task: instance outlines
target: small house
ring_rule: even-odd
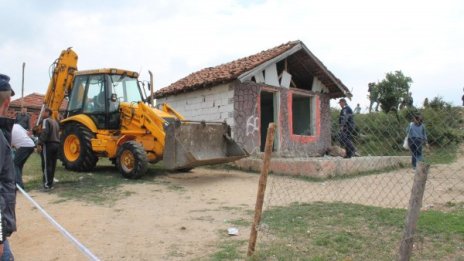
[[[300,41],[292,41],[247,57],[213,67],[206,68],[191,74],[155,92],[156,103],[168,103],[174,108],[190,120],[227,122],[231,127],[233,138],[251,153],[263,151],[269,122],[276,122],[278,127],[275,138],[274,147],[274,152],[283,157],[302,156],[322,156],[331,145],[331,125],[330,100],[342,97],[351,97],[351,93],[345,85],[325,67],[323,63]]]

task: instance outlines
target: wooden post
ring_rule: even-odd
[[[426,164],[422,162],[418,162],[414,178],[414,182],[410,198],[408,210],[403,237],[401,241],[399,252],[399,261],[409,261],[413,250],[414,237],[422,203],[428,172],[430,165]]]
[[[254,253],[256,244],[257,236],[257,226],[260,224],[265,193],[267,183],[267,179],[268,175],[274,139],[275,129],[276,128],[274,123],[270,123],[268,128],[263,159],[263,163],[260,177],[259,182],[255,210],[254,220],[251,229],[250,235],[247,255],[250,256]]]

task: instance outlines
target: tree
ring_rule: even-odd
[[[387,113],[391,111],[397,110],[402,102],[411,98],[409,91],[411,83],[413,82],[411,78],[405,75],[400,71],[393,72],[387,73],[385,79],[384,79],[376,84],[379,96],[378,101],[382,110]]]
[[[449,103],[443,100],[444,99],[440,96],[435,96],[429,103],[429,107],[430,107],[435,110],[440,110],[449,109],[452,107],[451,103]]]

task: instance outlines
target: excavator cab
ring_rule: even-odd
[[[138,82],[137,78],[127,76],[127,74],[123,75],[96,71],[86,71],[77,73],[74,79],[74,87],[70,96],[67,113],[67,117],[82,114],[88,115],[94,122],[98,129],[116,130],[120,128],[120,117],[119,108],[120,102],[138,102],[142,101],[141,91]]]

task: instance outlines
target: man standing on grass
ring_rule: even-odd
[[[11,136],[11,131],[14,123],[14,119],[5,118],[11,99],[14,93],[9,83],[10,78],[6,75],[0,74],[0,252],[1,260],[14,260],[7,238],[16,230],[15,209],[16,197],[15,174],[14,166],[10,144]]]
[[[60,144],[59,129],[59,125],[57,121],[50,117],[52,114],[52,109],[46,108],[42,115],[43,117],[42,130],[39,136],[38,146],[38,150],[41,154],[43,175],[43,189],[46,191],[53,189],[54,176],[56,165],[58,152]]]
[[[342,98],[339,100],[339,104],[342,108],[340,113],[339,120],[339,126],[340,130],[339,135],[339,141],[341,145],[345,148],[346,152],[345,158],[350,158],[354,156],[356,151],[352,141],[354,132],[354,125],[353,112],[351,108],[347,104],[346,100]]]

